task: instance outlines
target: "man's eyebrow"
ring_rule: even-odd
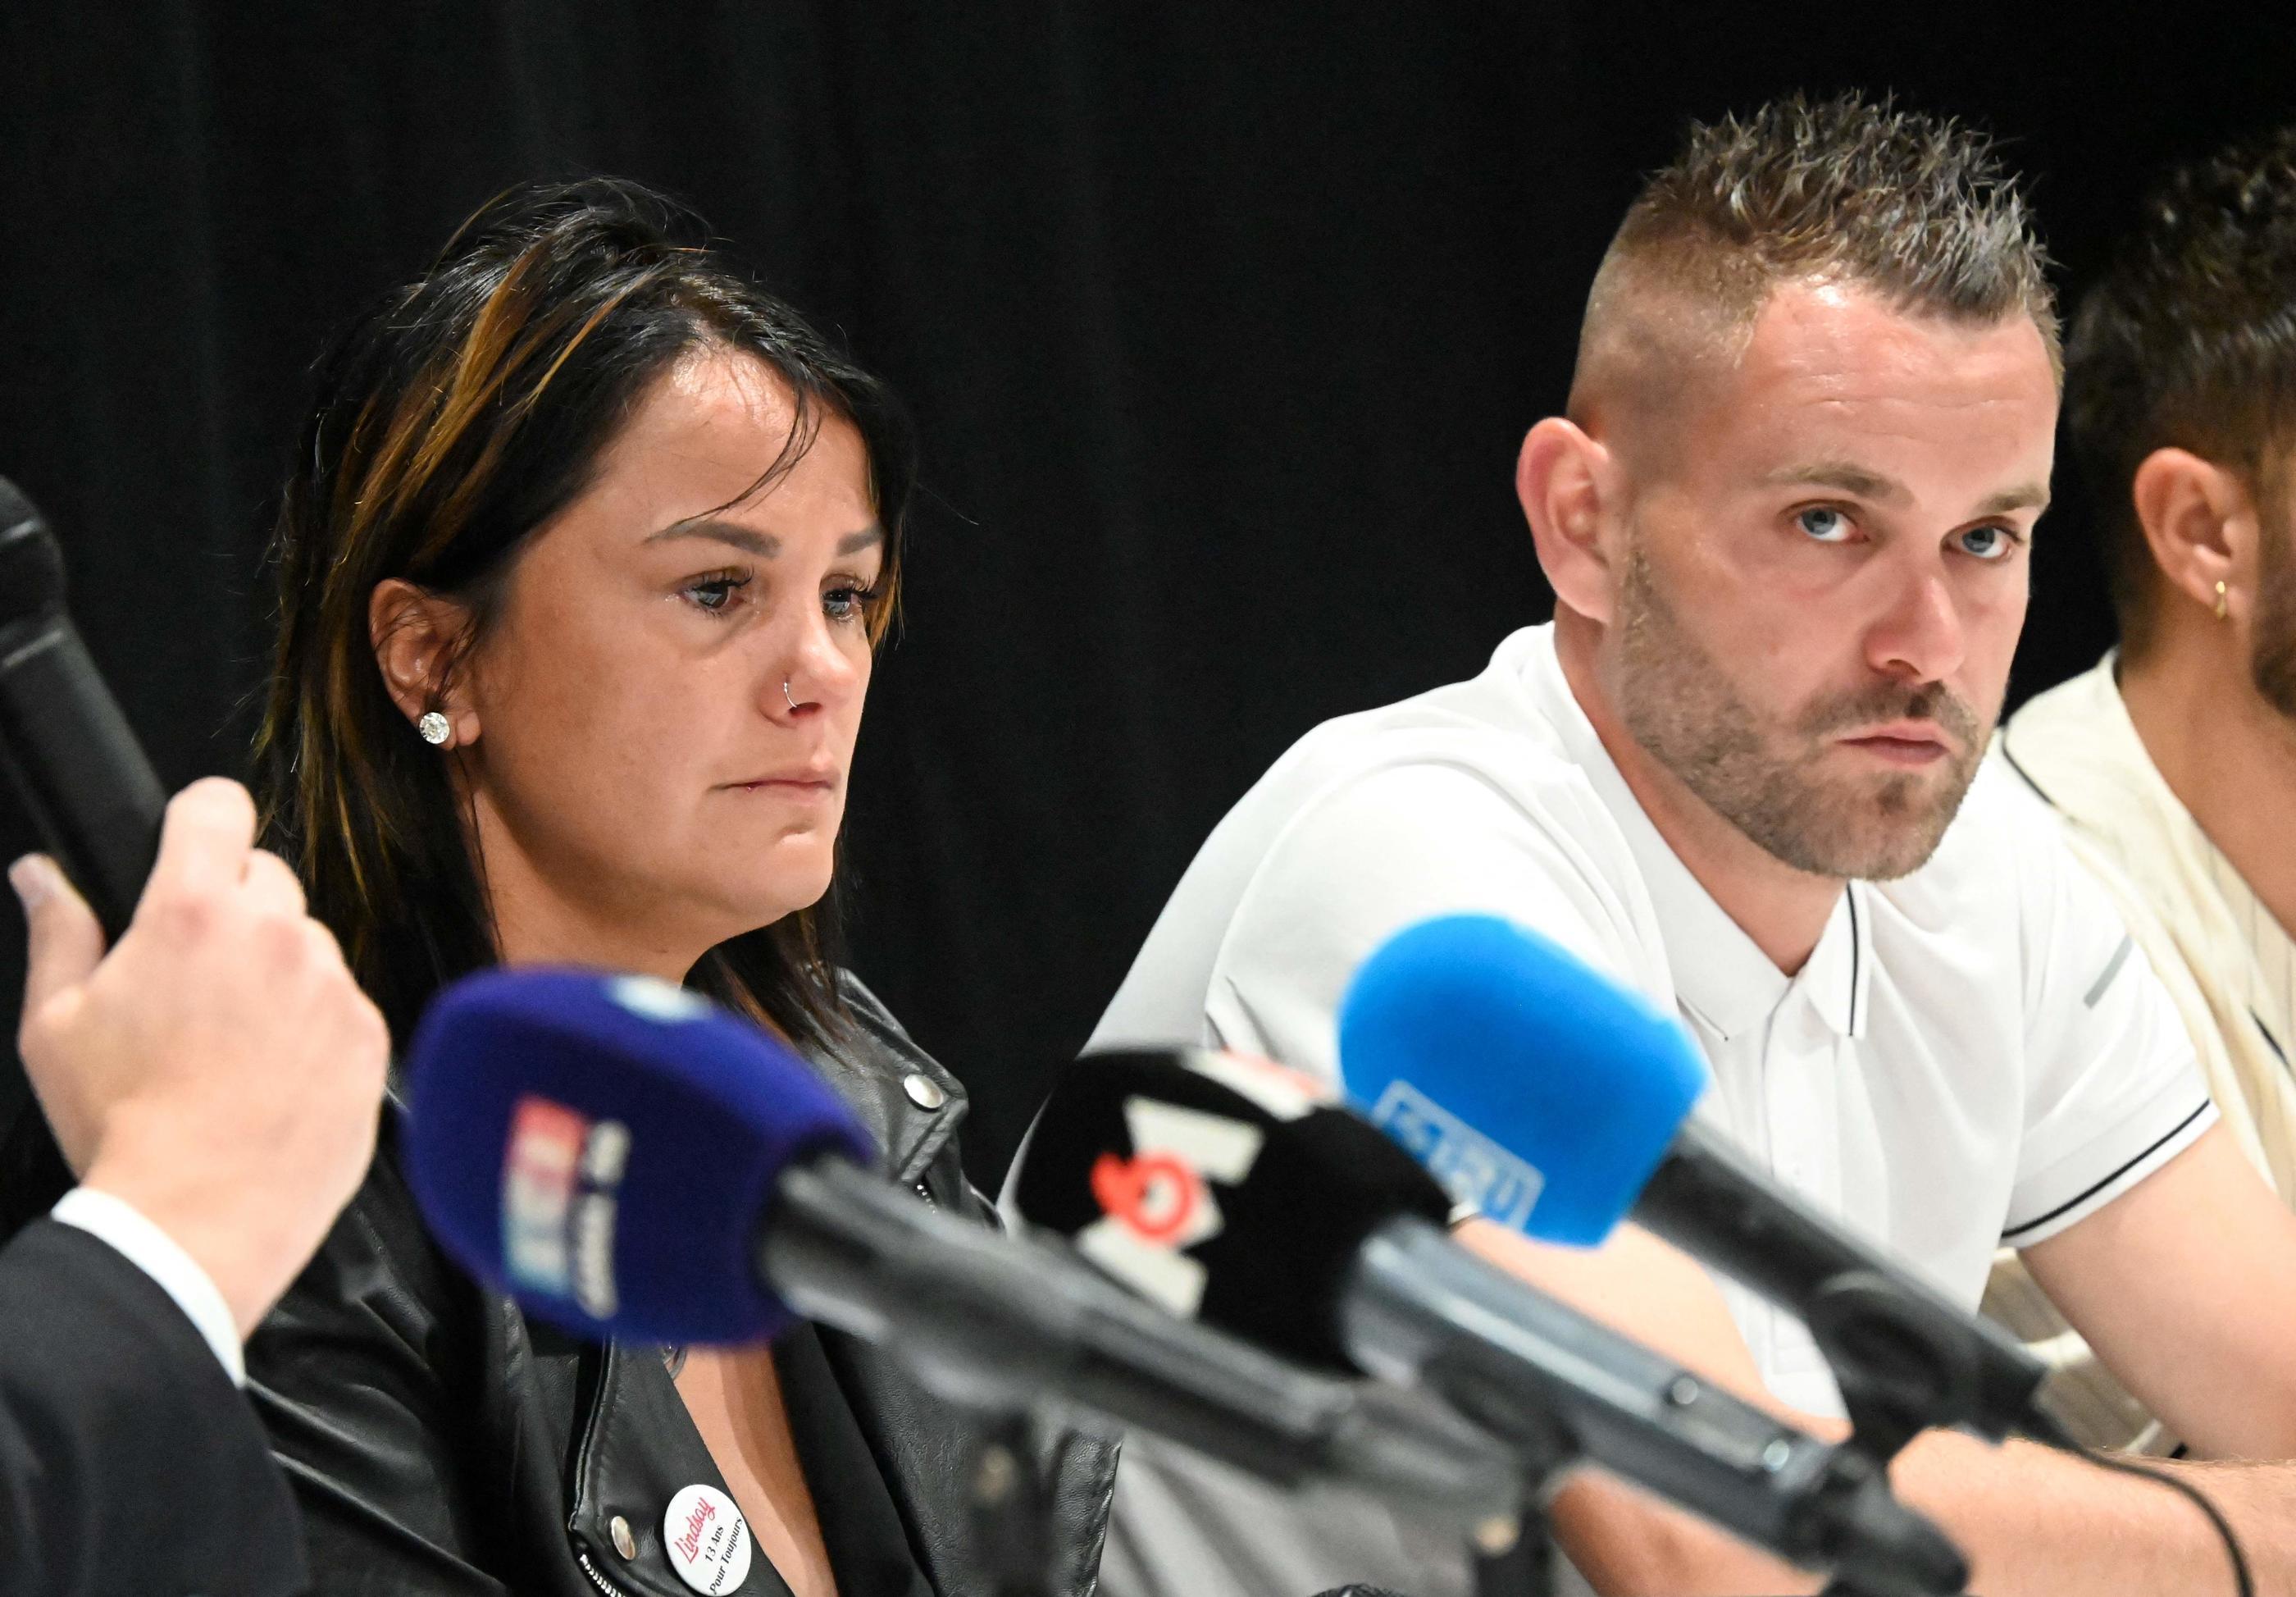
[[[2044,483],[2028,483],[1993,495],[1979,506],[1977,514],[1980,516],[1997,515],[2029,508],[2044,512],[2051,502],[2048,488]]]
[[[644,541],[648,545],[677,539],[692,538],[707,539],[729,545],[764,559],[775,558],[783,547],[781,538],[715,517],[702,516],[675,523],[653,533]],[[882,526],[873,525],[841,537],[835,551],[840,556],[855,554],[885,542],[887,537]]]
[[[1857,498],[1880,502],[1904,502],[1911,497],[1902,484],[1846,461],[1819,461],[1775,470],[1762,479],[1765,486],[1802,486],[1829,489]]]

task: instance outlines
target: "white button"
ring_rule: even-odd
[[[926,1110],[937,1110],[947,1100],[944,1091],[929,1077],[920,1073],[913,1073],[905,1077],[903,1084],[905,1091],[914,1104]]]
[[[751,1560],[751,1535],[734,1504],[726,1494],[708,1485],[696,1484],[683,1489],[672,1499],[664,1519],[663,1533],[666,1549],[675,1570],[689,1588],[711,1597],[735,1590],[745,1581]]]

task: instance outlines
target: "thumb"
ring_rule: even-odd
[[[44,856],[28,854],[9,867],[8,877],[23,905],[28,923],[28,958],[23,1012],[29,1017],[57,994],[87,980],[104,953],[104,936],[97,918],[54,862]]]

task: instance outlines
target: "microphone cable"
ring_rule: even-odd
[[[2224,1546],[2232,1567],[2237,1597],[2255,1597],[2251,1568],[2236,1535],[2223,1513],[2195,1484],[2174,1473],[2138,1462],[2130,1458],[2088,1446],[2073,1436],[2054,1416],[2036,1404],[2023,1429],[2029,1439],[2081,1459],[2096,1468],[2136,1477],[2167,1487],[2187,1498],[2205,1517]]]

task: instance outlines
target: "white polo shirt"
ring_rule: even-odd
[[[1352,971],[1387,936],[1422,918],[1466,910],[1498,913],[1535,927],[1685,1019],[1714,1073],[1700,1111],[1795,1191],[1908,1260],[1956,1303],[1975,1311],[1997,1245],[2031,1243],[2069,1226],[2141,1181],[2201,1135],[2215,1117],[2180,1019],[2107,898],[2067,854],[2052,818],[2021,786],[1988,761],[1932,860],[1899,881],[1849,885],[1803,970],[1788,979],[1718,905],[1660,837],[1608,756],[1562,675],[1548,626],[1513,634],[1479,678],[1317,728],[1292,747],[1220,823],[1184,877],[1090,1042],[1095,1047],[1185,1041],[1264,1054],[1336,1080],[1336,1007]],[[1839,1413],[1839,1399],[1819,1354],[1798,1322],[1726,1281],[1725,1295],[1770,1388],[1799,1408]]]

